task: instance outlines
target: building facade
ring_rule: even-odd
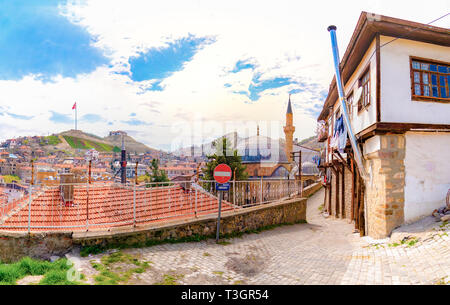
[[[237,145],[238,155],[242,157],[242,162],[246,167],[246,171],[248,175],[249,179],[296,179],[298,172],[299,152],[301,152],[302,158],[301,163],[308,163],[312,162],[314,157],[319,155],[318,151],[301,145],[294,138],[295,127],[293,123],[293,115],[291,99],[289,95],[287,107],[285,124],[284,129],[285,139],[275,139],[265,136],[259,135],[259,129],[258,127],[256,136],[252,136],[240,140]],[[296,160],[293,159],[293,153],[296,153]]]
[[[386,237],[398,226],[418,220],[445,204],[445,196],[450,186],[450,163],[447,156],[450,149],[450,30],[399,19],[363,12],[340,64],[350,121],[363,155],[365,170],[369,176],[367,180],[360,178],[354,160],[354,153],[348,141],[339,145],[337,139],[342,131],[342,114],[334,77],[318,121],[323,123],[325,130],[319,139],[327,143],[322,168],[326,175],[327,188],[325,206],[330,215],[354,221],[361,233],[376,238]]]

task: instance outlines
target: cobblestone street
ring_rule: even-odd
[[[392,238],[376,242],[353,233],[353,225],[344,220],[323,218],[318,209],[323,201],[324,192],[322,189],[308,200],[307,218],[308,224],[285,226],[257,234],[248,234],[240,238],[229,239],[227,243],[218,245],[212,240],[196,243],[172,244],[160,245],[147,248],[123,250],[122,252],[132,255],[141,260],[149,262],[150,266],[145,272],[133,275],[128,284],[149,284],[162,283],[169,278],[172,283],[187,284],[442,284],[450,282],[450,246],[448,233],[450,226],[439,223],[428,224],[426,233],[417,229],[417,226],[411,226],[411,233],[407,228],[393,234]],[[94,283],[93,277],[99,272],[92,267],[92,260],[99,261],[102,255],[94,255],[82,258],[74,254],[81,262],[81,272],[87,276],[87,282]]]

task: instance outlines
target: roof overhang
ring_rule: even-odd
[[[434,44],[444,46],[450,46],[450,29],[442,28],[400,19],[385,16],[362,12],[359,19],[349,44],[343,57],[340,64],[341,75],[344,85],[352,75],[365,54],[370,45],[375,38],[377,34]],[[318,120],[323,120],[329,116],[329,108],[333,106],[338,97],[335,77],[333,77],[328,94]]]

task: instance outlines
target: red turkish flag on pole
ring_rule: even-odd
[[[77,103],[75,102],[72,108],[72,110],[75,110],[75,130],[77,130]]]

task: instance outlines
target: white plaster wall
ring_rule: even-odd
[[[442,103],[418,101],[413,101],[411,97],[410,56],[431,59],[446,62],[450,62],[450,47],[446,47],[403,39],[399,39],[381,48],[380,54],[381,74],[381,122],[388,122],[417,123],[442,124],[450,124],[450,103]],[[392,40],[392,37],[381,36],[381,45]]]
[[[367,155],[374,152],[379,151],[381,148],[381,140],[380,136],[376,135],[365,141],[365,142],[363,145],[363,155]]]
[[[447,192],[450,187],[450,132],[444,133],[420,132],[407,132],[405,136],[406,143],[405,158],[404,162],[405,168],[405,222],[413,222],[425,216],[430,216],[433,210],[444,206]]]
[[[358,81],[369,66],[370,65],[371,98],[371,103],[367,108],[358,113],[357,104],[358,101],[354,98],[352,116],[350,117],[353,130],[355,134],[370,126],[376,122],[376,56],[374,53],[376,49],[376,43],[374,39],[359,64],[350,78],[344,86],[344,90],[346,98],[354,89],[355,95],[358,88]],[[334,114],[340,106],[339,100],[336,100],[334,108]]]

